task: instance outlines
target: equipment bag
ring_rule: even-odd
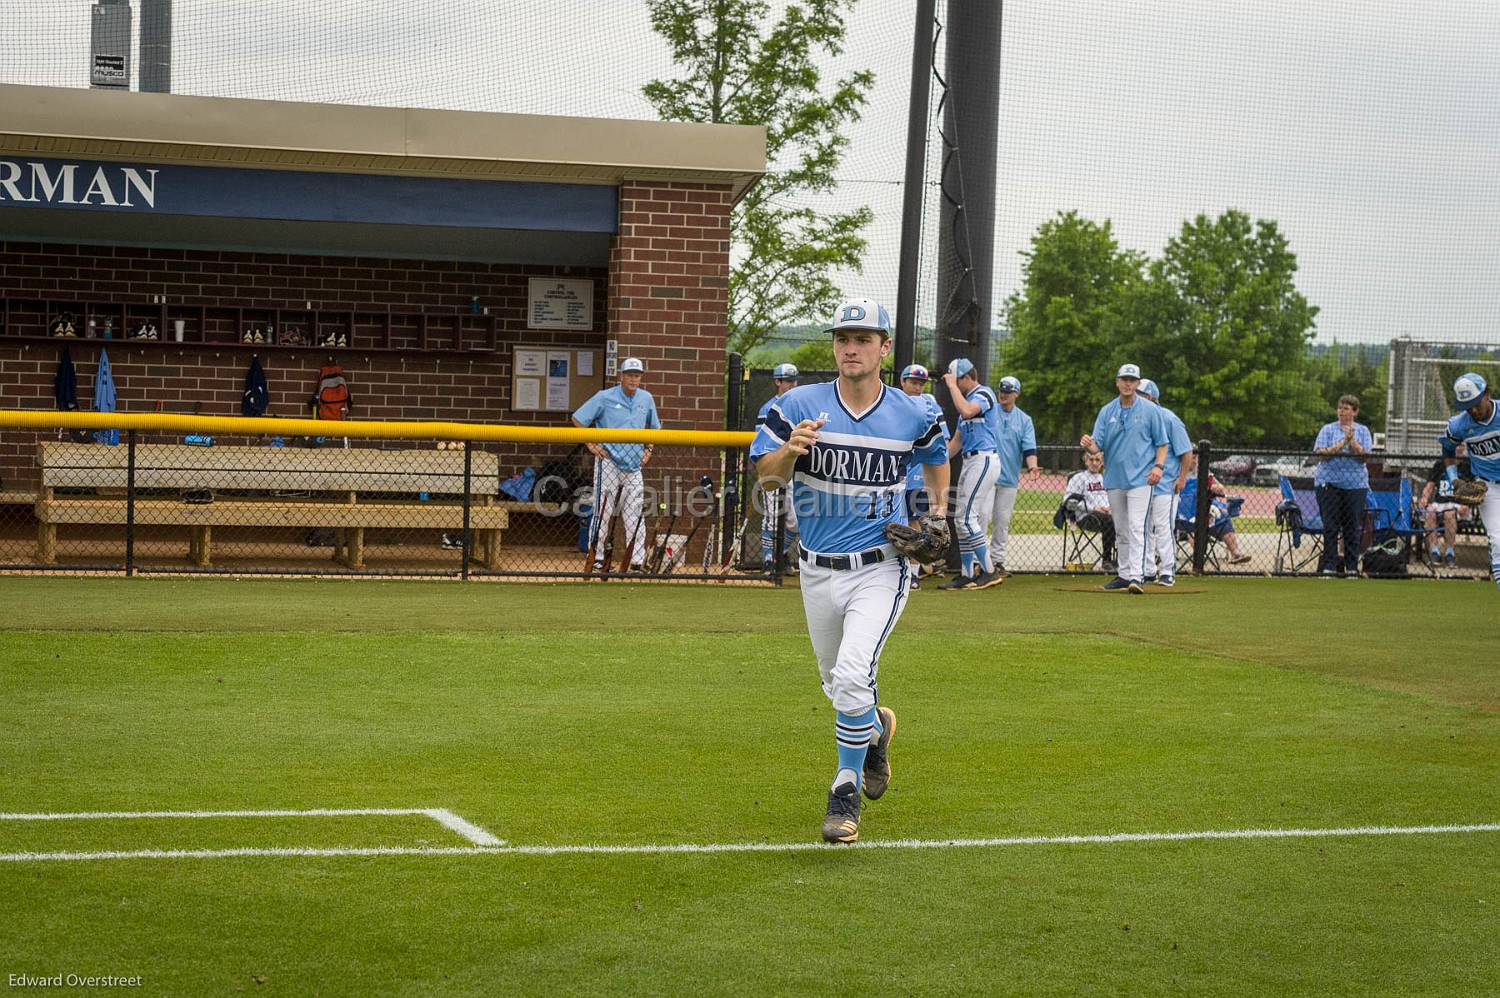
[[[320,366],[318,388],[313,400],[317,410],[317,418],[321,420],[346,420],[353,400],[341,366],[331,363]]]

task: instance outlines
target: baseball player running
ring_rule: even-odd
[[[776,523],[784,512],[787,518],[781,554],[784,563],[788,553],[793,550],[797,540],[797,523],[794,509],[785,501],[787,493],[785,489],[761,492],[766,502],[763,513],[761,538],[763,562],[768,571],[774,565],[773,553]],[[772,406],[789,390],[796,387],[800,380],[800,373],[797,367],[790,363],[781,363],[773,369],[774,396],[766,401],[759,411],[756,422],[757,430],[763,425]]]
[[[1009,575],[1005,563],[1010,525],[1014,510],[1022,467],[1033,482],[1040,477],[1034,426],[1031,417],[1015,405],[1021,391],[1020,380],[1006,375],[999,382],[997,388],[997,451],[1000,469],[994,496],[989,552],[995,574],[1003,578]]]
[[[1100,409],[1092,434],[1082,435],[1079,445],[1088,453],[1103,453],[1105,461],[1105,483],[1116,531],[1119,576],[1102,586],[1106,590],[1143,594],[1146,531],[1149,519],[1152,488],[1162,479],[1168,447],[1167,425],[1159,407],[1136,394],[1141,375],[1137,365],[1128,363],[1119,368],[1115,383],[1120,396]]]
[[[951,435],[939,404],[933,395],[926,390],[931,377],[927,369],[920,364],[911,364],[902,371],[898,384],[904,393],[922,403],[938,418],[945,447]],[[914,528],[918,527],[921,520],[931,512],[931,498],[923,487],[923,465],[912,463],[908,469],[905,498],[908,524]],[[935,565],[921,565],[912,580],[912,589],[918,589],[920,576],[930,574],[939,574],[941,570]]]
[[[1455,501],[1477,506],[1488,538],[1492,579],[1500,586],[1500,488],[1495,487],[1500,481],[1500,420],[1494,400],[1484,378],[1473,372],[1464,374],[1455,381],[1454,390],[1457,403],[1463,411],[1449,420],[1446,433],[1439,439],[1451,475],[1456,477],[1458,460],[1456,449],[1459,443],[1466,444],[1474,479],[1456,481],[1452,491]]]
[[[615,515],[623,513],[631,571],[644,571],[645,543],[643,512],[644,491],[642,469],[651,460],[652,446],[636,444],[599,444],[590,442],[586,446],[596,459],[593,483],[594,507],[594,571],[603,571],[608,538]],[[621,362],[618,385],[595,394],[571,415],[575,426],[614,429],[660,429],[661,425],[652,395],[641,386],[645,368],[641,360],[631,357]]]
[[[880,383],[880,363],[890,348],[890,319],[885,309],[867,298],[841,302],[830,325],[838,374],[834,382],[797,387],[773,404],[750,449],[764,490],[789,482],[801,527],[801,588],[808,631],[819,666],[823,690],[834,706],[837,763],[821,831],[825,842],[854,842],[858,837],[862,792],[872,800],[884,794],[891,777],[889,751],[897,720],[890,708],[877,705],[878,656],[908,600],[911,565],[888,540],[887,525],[906,531],[904,500],[907,465],[919,462],[935,509],[927,522],[934,547],[946,547],[945,502],[949,472],[938,419],[921,403]]]
[[[959,575],[937,587],[946,590],[981,589],[1000,584],[1004,577],[993,571],[988,544],[989,523],[994,511],[994,494],[1000,471],[997,449],[998,423],[996,396],[990,387],[980,384],[974,364],[964,357],[952,360],[943,378],[959,416],[959,425],[948,445],[949,455],[960,452],[964,454],[956,500],[961,565]]]
[[[1150,504],[1150,521],[1144,557],[1144,578],[1151,579],[1158,585],[1169,588],[1175,585],[1175,525],[1178,512],[1178,499],[1184,489],[1187,478],[1196,465],[1196,456],[1184,423],[1174,412],[1160,405],[1160,390],[1152,379],[1143,379],[1138,385],[1137,394],[1158,405],[1167,424],[1168,445],[1162,477],[1152,489]]]

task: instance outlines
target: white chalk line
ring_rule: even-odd
[[[0,813],[0,821],[26,822],[131,819],[178,819],[383,816],[422,816],[432,819],[475,845],[492,847],[505,845],[503,841],[484,829],[443,808],[314,808],[308,809],[162,811],[45,813]]]
[[[809,852],[837,850],[918,850],[995,848],[1034,845],[1083,845],[1217,840],[1290,839],[1488,833],[1500,832],[1500,822],[1444,825],[1253,829],[986,838],[865,840],[846,846],[832,846],[818,842],[769,843],[757,842],[694,844],[486,846],[452,847],[286,848],[234,848],[226,849],[0,853],[0,862],[40,862],[141,859],[202,859],[252,857],[478,856],[640,855]]]

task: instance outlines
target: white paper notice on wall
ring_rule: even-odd
[[[536,410],[541,408],[541,380],[536,378],[517,378],[515,382],[515,396],[511,408],[519,410]]]
[[[545,409],[549,411],[569,411],[570,407],[569,384],[567,379],[547,378],[547,395]]]
[[[515,376],[542,377],[546,376],[546,352],[542,350],[518,349],[514,351]]]
[[[577,374],[581,377],[591,377],[594,372],[594,360],[592,351],[579,351],[577,354]]]
[[[593,280],[568,280],[549,278],[530,278],[528,285],[527,327],[532,329],[589,330],[593,329]]]

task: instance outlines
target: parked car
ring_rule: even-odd
[[[1248,483],[1257,465],[1257,460],[1251,456],[1243,455],[1231,455],[1223,459],[1210,463],[1210,469],[1219,481],[1229,484]]]
[[[1251,475],[1251,482],[1256,485],[1267,486],[1277,486],[1280,476],[1295,477],[1311,477],[1316,469],[1317,460],[1309,456],[1304,457],[1288,455],[1279,457],[1271,461],[1258,464]]]

